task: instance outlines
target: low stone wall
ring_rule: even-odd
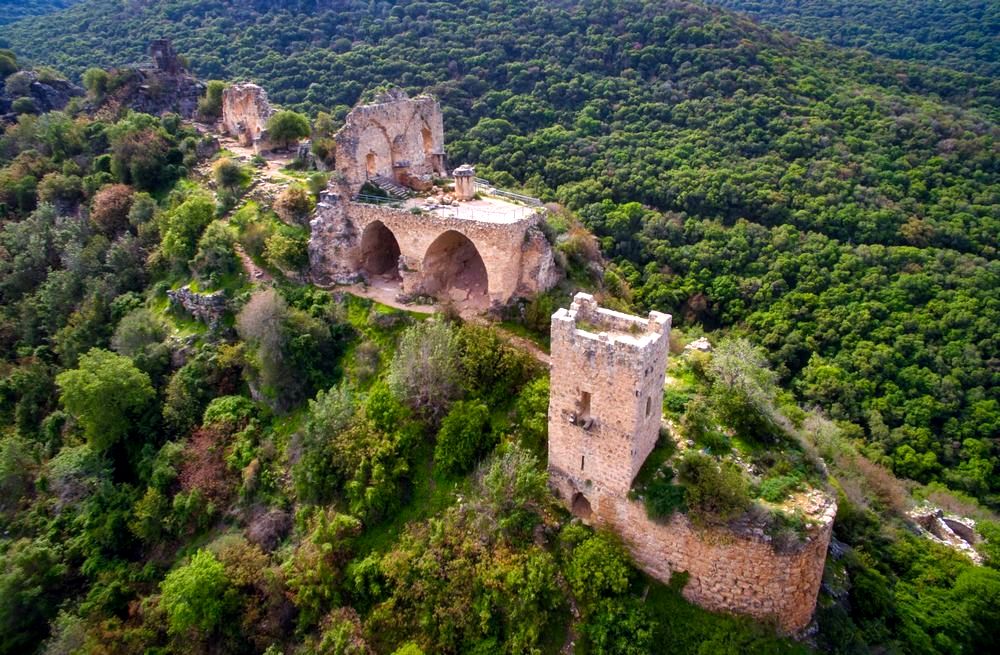
[[[586,522],[610,529],[622,538],[636,564],[654,578],[667,583],[674,572],[687,572],[690,577],[682,593],[686,599],[708,609],[742,614],[773,624],[783,633],[796,634],[808,626],[815,610],[836,511],[836,502],[825,496],[827,504],[818,511],[817,524],[800,543],[787,547],[778,546],[761,528],[695,527],[685,514],[677,513],[663,521],[649,519],[643,502],[605,495],[582,489],[592,512]],[[580,493],[566,477],[550,469],[550,478],[558,493],[568,502]]]
[[[214,329],[220,326],[228,305],[226,296],[223,291],[208,293],[201,293],[191,290],[188,285],[175,290],[168,290],[167,294],[172,306],[177,307]]]

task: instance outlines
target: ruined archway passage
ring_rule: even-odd
[[[574,494],[571,503],[571,511],[573,515],[582,519],[589,519],[592,514],[592,508],[590,502],[583,494],[578,492]]]
[[[484,261],[472,241],[458,231],[450,230],[440,235],[429,247],[423,261],[423,269],[424,285],[426,292],[441,299],[448,299],[461,303],[482,306],[488,304],[488,277]]]
[[[361,252],[360,269],[369,277],[380,276],[398,280],[400,277],[398,268],[401,251],[398,243],[392,232],[380,221],[374,221],[364,229],[361,242]]]

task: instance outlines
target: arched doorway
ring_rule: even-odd
[[[582,519],[589,519],[592,514],[592,509],[588,499],[581,493],[578,492],[574,494],[571,505],[571,511],[573,515]]]
[[[368,178],[373,178],[377,176],[377,155],[373,152],[369,152],[366,157],[366,171]]]
[[[360,269],[370,278],[379,277],[398,280],[400,277],[398,267],[401,251],[395,236],[381,221],[374,221],[366,227],[362,235],[361,244]]]
[[[424,287],[426,292],[439,298],[481,306],[488,304],[488,277],[484,261],[472,241],[464,235],[454,230],[450,230],[438,236],[428,249],[423,262]]]

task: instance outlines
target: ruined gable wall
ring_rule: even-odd
[[[412,175],[446,175],[443,159],[444,145],[443,116],[438,102],[429,96],[420,96],[411,100],[403,94],[396,94],[384,102],[356,107],[347,116],[344,127],[335,135],[336,147],[336,169],[343,175],[352,193],[356,193],[368,178],[376,176],[394,177],[393,164],[407,162],[407,172]],[[373,155],[374,170],[369,174],[369,154]]]
[[[238,84],[227,87],[223,93],[222,121],[227,133],[245,146],[251,146],[256,143],[262,150],[267,147],[266,123],[275,112],[268,100],[266,92],[260,87],[254,84]]]
[[[404,293],[423,293],[423,263],[428,250],[437,238],[449,230],[457,231],[471,240],[482,258],[487,270],[490,300],[504,304],[530,284],[523,280],[523,253],[531,252],[530,261],[541,271],[555,270],[550,248],[546,254],[533,235],[537,231],[538,217],[512,223],[492,223],[441,216],[433,213],[415,214],[405,210],[334,199],[320,203],[311,225],[310,258],[313,277],[319,284],[350,283],[360,280],[361,242],[366,227],[375,221],[381,221],[393,234],[400,248]],[[556,278],[548,273],[537,284],[554,284]]]

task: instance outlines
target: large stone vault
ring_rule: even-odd
[[[336,194],[325,194],[311,223],[310,260],[313,280],[321,285],[388,282],[398,283],[401,296],[430,296],[480,308],[505,303],[518,296],[528,296],[551,287],[559,279],[550,245],[539,228],[540,214],[532,208],[510,205],[502,212],[503,204],[484,200],[441,211],[413,211],[405,209],[354,202]]]

